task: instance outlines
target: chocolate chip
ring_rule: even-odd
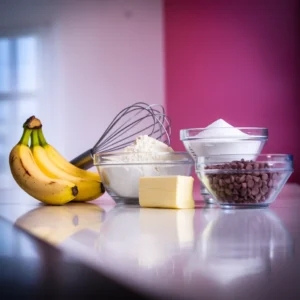
[[[246,180],[246,176],[244,175],[243,174],[240,178],[240,183],[242,183]]]
[[[263,195],[264,195],[268,192],[269,188],[267,186],[263,186],[261,189],[262,196]]]
[[[259,194],[259,188],[258,187],[254,187],[252,190],[251,194],[252,192],[252,196],[253,194],[255,196]]]
[[[247,194],[247,189],[246,188],[242,188],[240,192],[241,195],[244,196]]]
[[[261,194],[257,194],[255,199],[256,201],[260,201],[262,197],[262,195]]]
[[[261,179],[259,177],[253,176],[253,180],[257,183],[261,181]]]
[[[232,183],[231,182],[230,178],[226,178],[224,181],[228,184]]]
[[[250,164],[247,164],[246,166],[246,170],[252,170],[253,168],[254,167]]]
[[[232,194],[231,190],[227,188],[226,190],[225,188],[225,194],[231,196]]]
[[[246,178],[247,182],[249,180],[252,180],[252,176],[251,175],[247,175]]]
[[[237,169],[237,164],[236,163],[232,163],[231,166],[232,169]]]
[[[252,179],[247,181],[247,185],[250,189],[251,188],[254,186],[254,181]]]
[[[240,189],[241,188],[241,184],[235,183],[234,184],[234,188],[236,189]]]
[[[242,163],[238,163],[238,168],[240,169],[244,169],[244,166],[246,166]]]

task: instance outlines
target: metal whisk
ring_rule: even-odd
[[[170,146],[171,127],[170,120],[166,115],[164,107],[162,105],[154,104],[149,105],[149,104],[142,102],[138,102],[125,108],[119,112],[93,147],[72,160],[71,163],[83,169],[90,169],[93,165],[93,154],[101,152],[111,152],[120,150],[133,143],[138,135],[147,135],[159,140]]]

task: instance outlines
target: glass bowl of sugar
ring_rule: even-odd
[[[97,168],[105,188],[107,192],[117,204],[139,204],[139,178],[147,176],[190,176],[194,167],[194,161],[190,155],[186,152],[177,152],[121,152],[99,153],[94,154],[94,164]]]
[[[223,120],[219,119],[208,126],[204,128],[192,128],[180,130],[180,138],[183,143],[186,150],[193,158],[195,163],[196,163],[198,157],[215,156],[217,160],[218,155],[234,155],[231,157],[237,160],[243,158],[243,155],[247,155],[248,159],[252,159],[256,154],[260,154],[268,138],[268,129],[260,127],[234,127]],[[201,195],[206,202],[213,203],[214,201],[210,194],[202,183],[200,190]]]

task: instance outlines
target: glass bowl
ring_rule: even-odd
[[[256,154],[235,155],[231,155],[208,156],[207,157],[201,156],[197,158],[196,167],[196,173],[201,182],[212,196],[215,202],[225,208],[238,207],[267,206],[274,201],[293,171],[293,159],[292,155],[284,154],[268,154],[254,155]]]
[[[194,161],[188,153],[184,152],[172,152],[150,153],[140,152],[136,153],[124,152],[112,152],[110,153],[96,153],[93,158],[94,164],[97,168],[107,192],[113,199],[116,203],[131,204],[139,204],[139,178],[147,176],[174,176],[179,175],[186,176],[190,176],[194,165]]]
[[[259,154],[268,138],[268,128],[246,127],[212,127],[210,128],[198,128],[184,129],[180,130],[180,138],[184,145],[187,152],[194,158],[195,162],[199,156],[223,155],[227,154],[228,155],[233,153],[236,155],[241,154]],[[236,156],[236,159],[241,159],[241,157]]]
[[[260,154],[268,138],[268,128],[248,127],[209,127],[207,128],[193,128],[180,130],[180,138],[183,143],[186,150],[193,158],[196,163],[197,157],[201,156],[220,155],[228,155],[234,153],[235,155],[250,154]],[[208,203],[213,203],[213,199],[205,187],[201,184],[200,189],[200,193],[205,201]],[[242,159],[242,156],[235,156],[231,159]]]

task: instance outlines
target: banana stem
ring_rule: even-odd
[[[22,136],[19,142],[19,144],[25,145],[28,146],[29,141],[32,131],[32,129],[25,128],[23,132]]]
[[[47,143],[43,134],[42,128],[40,128],[36,131],[38,132],[38,136],[40,143],[42,146],[45,146],[49,143]]]
[[[40,145],[38,133],[36,129],[34,129],[33,131],[32,129],[31,142],[31,147],[37,146]]]

